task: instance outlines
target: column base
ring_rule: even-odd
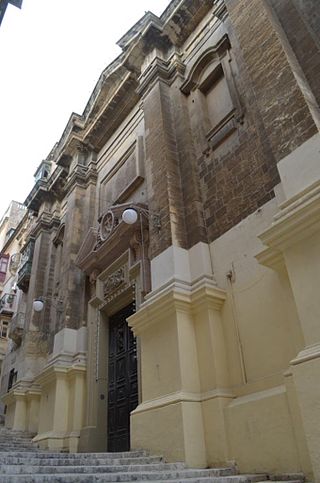
[[[162,454],[168,462],[175,462],[179,461],[184,462],[189,466],[202,468],[207,466],[205,444],[204,446],[203,434],[199,430],[202,426],[202,411],[200,402],[192,399],[197,399],[196,395],[182,395],[174,394],[159,399],[155,401],[146,402],[138,406],[136,410],[131,413],[131,449],[148,449],[151,453]]]
[[[107,437],[106,432],[102,429],[98,427],[92,426],[87,426],[80,431],[79,452],[107,452]]]
[[[37,444],[40,449],[48,449],[54,451],[63,452],[63,451],[72,453],[74,452],[78,452],[79,446],[80,432],[76,432],[67,434],[63,434],[53,431],[48,432],[40,434],[34,437],[32,441]]]

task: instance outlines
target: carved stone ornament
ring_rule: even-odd
[[[90,274],[89,278],[90,284],[95,284],[98,276],[99,274],[99,270],[95,269],[97,270],[93,270]]]
[[[123,266],[111,274],[107,279],[104,285],[104,297],[106,298],[110,297],[111,294],[119,289],[121,285],[125,284],[126,280],[126,266]]]
[[[104,241],[110,236],[114,229],[117,225],[118,224],[114,214],[111,210],[105,213],[102,218],[100,223],[100,227],[99,234],[102,241]]]

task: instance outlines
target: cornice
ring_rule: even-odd
[[[75,378],[78,374],[82,376],[86,374],[86,367],[85,363],[68,363],[66,360],[64,364],[61,361],[56,364],[52,363],[48,366],[37,376],[36,376],[34,381],[41,387],[46,386],[57,380],[59,378]],[[70,358],[69,354],[66,355]],[[71,355],[71,360],[73,357]]]
[[[286,201],[283,205],[280,205],[280,212],[274,217],[274,221],[269,229],[268,229],[258,236],[264,244],[275,249],[282,250],[312,235],[320,230],[320,180],[312,185],[291,200]]]
[[[196,286],[176,281],[155,295],[151,293],[146,297],[146,301],[142,304],[138,312],[128,318],[128,325],[132,328],[135,335],[139,335],[149,328],[153,325],[178,312],[184,312],[190,314],[195,314],[204,309],[220,312],[226,298],[226,292],[218,288],[211,280],[204,279],[196,284]]]
[[[62,166],[58,166],[53,172],[49,178],[45,180],[41,179],[37,181],[26,199],[24,203],[28,208],[37,213],[40,207],[43,202],[51,200],[52,201],[57,198],[61,198],[63,195],[63,190],[66,178],[66,171]]]
[[[69,367],[61,366],[56,366],[52,365],[44,369],[39,375],[35,377],[35,382],[42,387],[50,384],[54,381],[55,381],[57,377],[66,377],[68,372]]]
[[[152,88],[156,82],[160,80],[164,82],[170,86],[175,81],[177,77],[184,78],[185,66],[181,60],[181,54],[176,53],[168,60],[164,60],[158,57],[156,57],[150,65],[142,75],[140,76],[139,81],[140,82],[137,91],[140,96],[145,96]]]
[[[49,231],[54,227],[58,228],[59,227],[61,222],[60,218],[56,216],[46,212],[42,212],[35,221],[35,223],[29,235],[30,238],[36,238],[42,230],[43,231]]]
[[[192,311],[197,312],[206,308],[212,309],[216,311],[220,311],[226,299],[226,292],[223,290],[215,286],[212,282],[203,284],[200,280],[196,285],[193,285],[192,289],[191,297]]]
[[[136,91],[138,84],[137,80],[146,56],[150,52],[156,48],[167,54],[171,49],[179,50],[196,27],[215,4],[214,0],[173,0],[160,18],[148,12],[117,42],[124,51],[102,72],[82,114],[72,113],[65,129],[60,139],[50,154],[50,159],[62,166],[68,166],[76,144],[82,142],[86,144],[93,150],[98,152],[132,109],[139,101],[139,96]],[[172,75],[169,67],[159,62],[147,83],[151,80],[157,70],[164,78]],[[176,73],[180,72],[180,67],[176,66]],[[217,15],[222,8],[216,8]],[[144,85],[140,88],[144,92]]]
[[[50,195],[48,193],[48,182],[49,181],[41,179],[37,181],[29,194],[24,203],[27,207],[28,208],[36,212],[37,212],[39,208],[41,203],[43,199],[48,199]]]
[[[255,256],[259,264],[263,265],[276,271],[282,271],[285,267],[285,261],[282,252],[276,249],[270,248],[266,248]]]
[[[215,0],[182,0],[179,2],[172,2],[173,6],[172,8],[171,3],[161,17],[163,24],[163,31],[169,36],[172,43],[177,47],[182,47],[184,43],[207,13],[211,10],[215,3]]]
[[[95,186],[98,176],[96,168],[96,163],[89,165],[91,166],[76,165],[71,174],[67,180],[63,190],[65,195],[69,192],[76,186],[80,186],[84,188],[88,187],[92,182]]]

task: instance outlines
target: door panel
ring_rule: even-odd
[[[133,313],[133,306],[130,305],[110,318],[109,323],[109,357],[108,378],[109,382],[108,395],[108,451],[126,451],[130,449],[130,412],[136,408],[138,404],[137,360],[136,357],[136,340],[125,319]]]

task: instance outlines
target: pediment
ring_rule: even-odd
[[[93,228],[89,229],[74,263],[88,275],[97,269],[100,273],[104,270],[118,258],[127,250],[137,244],[141,244],[141,233],[144,233],[145,240],[147,240],[148,220],[146,217],[142,217],[139,222],[131,225],[124,222],[121,216],[124,209],[131,206],[130,204],[115,205],[110,209],[103,213],[99,220],[100,225],[98,230]]]

